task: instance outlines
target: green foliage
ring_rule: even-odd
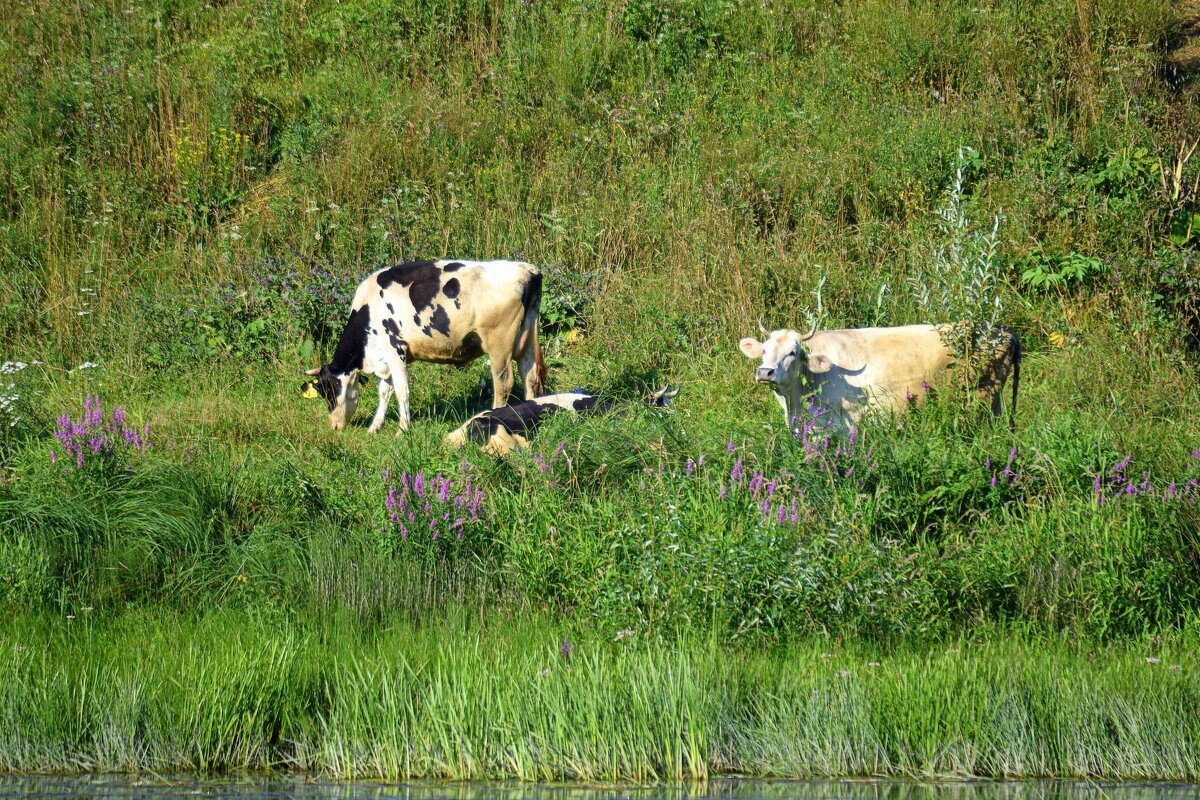
[[[597,272],[559,265],[549,265],[541,268],[544,280],[541,307],[541,328],[550,333],[563,333],[584,325],[585,318],[600,291],[600,277]]]
[[[933,324],[956,323],[945,336],[950,351],[959,359],[970,359],[975,348],[975,331],[995,332],[1003,314],[999,268],[996,259],[999,242],[1000,215],[994,216],[990,232],[976,230],[967,210],[964,184],[967,172],[980,169],[981,159],[975,151],[965,147],[959,149],[952,183],[945,191],[946,203],[937,213],[937,227],[942,237],[935,242],[929,264],[909,280],[918,309],[926,321]],[[985,341],[980,349],[991,352]]]
[[[79,683],[45,691],[44,764],[243,766],[277,762],[344,773],[623,777],[703,774],[707,770],[1099,774],[1098,758],[1126,759],[1120,774],[1195,775],[1191,762],[1164,763],[1146,741],[1192,741],[1169,712],[1123,718],[1120,704],[1174,689],[1120,672],[1128,697],[1101,680],[1092,696],[1118,698],[1100,710],[1071,681],[1091,668],[1083,657],[986,686],[980,705],[943,703],[977,667],[914,668],[901,689],[882,697],[870,670],[814,683],[819,658],[722,683],[710,662],[815,636],[930,653],[956,636],[1033,634],[1035,651],[1060,632],[1092,644],[1195,634],[1200,606],[1193,499],[1200,299],[1195,244],[1195,106],[1161,79],[1174,11],[1164,0],[1123,0],[1077,8],[1060,4],[673,2],[571,3],[560,0],[205,3],[183,0],[126,8],[89,3],[4,5],[0,89],[0,338],[6,358],[48,366],[18,374],[21,420],[0,444],[0,607],[59,617],[102,609],[114,626],[202,607],[242,615],[260,635],[208,671],[163,659],[206,700],[131,669],[83,698]],[[551,420],[529,450],[500,461],[443,448],[441,436],[487,404],[480,369],[413,364],[413,427],[399,438],[328,432],[321,404],[295,398],[295,371],[331,350],[355,286],[376,262],[437,256],[523,259],[543,266],[543,330],[554,389],[585,387],[633,404],[650,387],[683,383],[676,413]],[[849,439],[780,430],[770,393],[757,390],[734,343],[761,317],[775,327],[802,327],[815,285],[829,325],[1001,320],[1027,345],[1015,432],[990,427],[938,396],[902,421],[879,418]],[[358,657],[404,613],[424,624],[454,605],[557,618],[581,644],[568,661],[546,635],[459,685],[424,679],[483,654],[416,638],[405,662]],[[101,389],[155,421],[156,446],[101,476],[49,463],[49,421]],[[406,540],[390,527],[386,475],[468,475],[487,498],[463,548]],[[323,652],[306,631],[275,637],[295,617],[350,620],[350,638]],[[92,712],[124,720],[104,752],[68,721]],[[150,621],[127,652],[184,651]],[[550,721],[519,716],[533,685],[563,714]],[[559,751],[554,726],[590,718],[578,751]],[[492,696],[483,675],[520,676],[497,706],[462,714]],[[66,673],[14,660],[21,687]],[[690,635],[707,640],[701,657],[672,664],[660,642],[685,653]],[[592,663],[584,645],[620,635],[618,656]],[[79,652],[60,663],[121,663],[115,653]],[[907,714],[907,696],[959,716]],[[770,743],[734,759],[729,741]],[[462,729],[410,721],[423,710]],[[148,730],[167,744],[146,757]],[[754,700],[713,712],[722,697]],[[458,639],[478,642],[479,618]]]
[[[47,421],[39,399],[42,392],[32,374],[45,364],[16,361],[6,361],[0,364],[0,470],[7,466],[10,459],[22,444],[42,434],[45,430]]]
[[[1028,265],[1021,273],[1021,281],[1035,289],[1065,288],[1072,285],[1085,284],[1089,281],[1105,275],[1108,271],[1107,267],[1098,257],[1086,256],[1073,252],[1056,258],[1040,251],[1024,261]]]

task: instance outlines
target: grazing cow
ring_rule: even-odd
[[[515,448],[525,447],[543,421],[551,415],[564,410],[572,414],[604,414],[618,407],[617,403],[580,392],[573,392],[543,396],[477,414],[445,437],[445,443],[454,447],[461,447],[469,441],[479,444],[484,452],[496,458]],[[653,407],[666,407],[679,390],[670,391],[664,388],[649,395],[645,402]]]
[[[815,331],[804,334],[794,330],[767,331],[759,326],[765,340],[741,339],[740,348],[747,357],[763,361],[756,371],[756,380],[771,387],[784,412],[786,425],[793,426],[810,396],[817,406],[830,410],[833,423],[842,433],[857,425],[865,412],[882,408],[900,415],[912,404],[920,402],[929,387],[945,379],[945,373],[957,364],[946,342],[963,328],[945,324]],[[973,332],[973,368],[958,378],[974,382],[977,395],[989,403],[994,416],[1002,413],[1002,387],[1011,370],[1013,377],[1010,417],[1015,413],[1022,351],[1018,336],[1003,326],[982,326]]]
[[[409,419],[407,363],[418,361],[464,365],[485,354],[490,358],[494,389],[493,406],[505,405],[513,384],[511,361],[517,359],[527,398],[543,392],[545,368],[537,338],[542,276],[536,268],[523,262],[503,261],[480,262],[440,260],[405,263],[376,270],[359,285],[352,301],[350,315],[330,364],[303,373],[315,377],[301,387],[307,396],[319,395],[327,401],[331,428],[341,431],[355,412],[361,392],[359,376],[372,373],[379,378],[378,405],[368,430],[373,433],[382,427],[393,390],[399,407],[399,433],[407,429]]]

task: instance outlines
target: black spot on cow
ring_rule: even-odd
[[[491,436],[505,431],[529,438],[546,417],[563,409],[556,405],[529,400],[488,411],[469,422],[466,433],[469,440],[478,443],[485,443]]]
[[[390,345],[402,356],[406,356],[408,347],[406,342],[403,338],[399,326],[394,320],[389,318],[384,320],[382,324],[388,334]]]
[[[593,395],[584,395],[573,401],[572,406],[576,412],[587,414],[605,414],[615,409],[617,404],[611,401],[605,400],[601,400]]]
[[[452,262],[452,263],[445,265],[442,269],[443,272],[453,272],[463,268],[465,264],[458,262]]]
[[[461,290],[461,286],[457,278],[452,278],[443,285],[442,290],[443,293],[447,298],[452,299],[457,298]]]
[[[395,310],[393,306],[390,302],[389,302],[385,304],[388,311],[390,313],[394,314]]]
[[[445,336],[449,336],[450,332],[450,319],[443,306],[437,305],[434,311],[428,326]]]
[[[432,333],[430,327],[427,325],[421,328],[422,333],[426,338],[430,337]]]
[[[422,324],[420,319],[420,315],[418,314],[414,314],[413,320],[414,324],[415,325],[419,326]]]
[[[384,293],[382,289],[380,289],[379,294],[380,298],[382,298],[384,297]]]
[[[324,366],[314,381],[316,391],[325,400],[330,411],[334,409],[342,387],[342,380],[331,371],[329,366]]]
[[[370,324],[370,314],[368,305],[364,305],[352,311],[344,328],[332,359],[327,368],[334,373],[343,374],[362,368],[367,337]]]
[[[483,351],[481,339],[477,332],[472,331],[465,336],[452,355],[453,360],[458,363],[466,363],[474,360],[482,355]]]
[[[377,276],[377,282],[385,289],[396,282],[408,288],[411,302],[415,310],[420,310],[430,305],[440,289],[441,271],[433,261],[417,261],[394,266],[382,272]]]

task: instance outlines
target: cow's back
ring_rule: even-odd
[[[829,356],[848,386],[860,389],[869,396],[871,404],[901,412],[911,400],[920,399],[928,386],[937,380],[952,359],[937,325],[916,325],[833,330],[817,332],[806,344],[810,353],[820,353]]]
[[[363,281],[356,292],[353,308],[369,305],[372,333],[387,337],[394,347],[404,346],[407,360],[462,364],[478,358],[485,351],[482,339],[487,331],[519,320],[524,313],[531,282],[540,288],[540,274],[536,268],[523,262],[499,261],[440,260],[409,262],[378,269]]]

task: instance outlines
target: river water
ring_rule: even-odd
[[[337,782],[318,778],[253,776],[218,779],[153,779],[142,776],[110,775],[84,776],[0,775],[0,798],[61,798],[67,800],[148,800],[152,798],[227,798],[234,800],[383,800],[390,797],[405,800],[1130,800],[1181,800],[1200,797],[1200,784],[1054,781],[1008,782],[981,781],[929,783],[860,780],[842,781],[717,780],[702,784],[664,785],[632,788],[566,784]]]

